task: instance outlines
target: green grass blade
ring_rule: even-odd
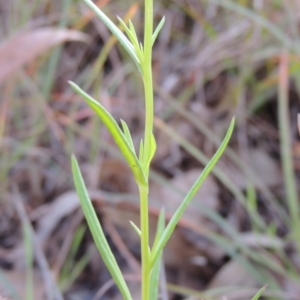
[[[140,52],[140,48],[138,47],[139,43],[139,41],[134,27],[130,19],[129,20],[129,27],[133,37],[133,39],[137,45],[138,52],[139,50]]]
[[[123,33],[106,15],[90,0],[84,0],[85,2],[89,7],[103,22],[118,40],[132,58],[138,67],[139,69],[140,67],[140,62],[136,54],[133,46],[126,37]]]
[[[251,300],[258,300],[267,287],[267,285],[264,285],[255,295]]]
[[[167,124],[165,124],[158,119],[156,122],[156,126],[163,131],[173,139],[189,153],[199,161],[202,165],[206,165],[210,160],[198,149],[191,143],[181,136],[174,130],[170,128]],[[215,177],[222,182],[227,189],[232,193],[241,204],[245,209],[247,200],[245,196],[238,186],[225,174],[227,173],[216,166],[212,171]],[[264,230],[266,227],[265,221],[262,218],[257,212],[252,212],[251,218],[252,218],[259,228]]]
[[[139,46],[139,42],[135,33],[135,32],[134,28],[132,32],[131,28],[130,30],[123,20],[119,17],[117,17],[120,23],[120,24],[128,36],[135,50],[137,56],[140,62],[140,66],[142,63],[142,54],[141,50]],[[132,24],[131,21],[130,23]]]
[[[120,150],[126,159],[133,173],[137,183],[141,185],[146,185],[146,179],[143,171],[139,161],[135,153],[132,149],[130,144],[127,140],[126,137],[114,119],[108,111],[98,102],[86,93],[78,86],[74,82],[69,82],[75,92],[79,94],[87,103],[98,115],[109,131],[114,139]]]
[[[159,282],[160,272],[162,260],[161,259],[162,255],[162,251],[161,253],[153,266],[153,268],[151,272],[150,285],[150,297],[149,299],[153,300],[157,300],[158,298]],[[159,241],[161,237],[165,227],[165,215],[164,210],[161,210],[158,220],[157,226],[157,230],[154,245],[156,244],[156,241]]]
[[[234,127],[234,123],[235,121],[233,117],[228,130],[224,139],[219,148],[212,158],[206,166],[203,171],[194,184],[175,213],[172,217],[156,247],[153,250],[151,259],[152,267],[160,254],[163,248],[169,239],[184,211],[199,189],[204,181],[211,171],[225,150],[228,143],[232,134]]]
[[[85,268],[88,264],[90,260],[89,256],[90,255],[86,254],[81,258],[79,260],[71,271],[68,275],[66,280],[60,286],[62,291],[65,291],[71,287],[81,274],[82,275]],[[33,299],[32,297],[31,300]]]
[[[72,169],[73,177],[76,189],[83,211],[89,227],[96,245],[105,264],[119,289],[124,299],[128,300],[132,300],[131,295],[117,263],[114,256],[106,239],[101,226],[89,197],[76,159],[73,155],[72,158]]]
[[[165,212],[163,208],[160,212],[157,225],[157,229],[153,245],[153,249],[155,249],[162,235],[163,231],[165,228]]]
[[[136,224],[131,221],[129,221],[135,232],[136,232],[139,237],[141,237],[141,232],[139,228],[138,228]]]
[[[62,282],[61,287],[64,286],[64,282],[67,281],[69,282],[69,276],[72,269],[72,266],[76,263],[76,259],[75,258],[82,241],[83,238],[86,231],[86,226],[80,226],[76,231],[73,238],[69,253],[66,260],[60,273],[60,277]]]
[[[135,152],[134,146],[130,132],[130,131],[126,123],[121,118],[121,121],[123,129],[124,134],[133,152]]]
[[[156,28],[152,36],[152,45],[154,44],[156,39],[158,35],[158,34],[163,26],[165,22],[165,15],[161,20],[157,27]]]
[[[146,158],[147,157],[143,156],[144,161],[142,161],[143,163],[143,170],[147,170],[149,168],[151,161],[155,154],[157,146],[155,138],[153,134],[151,134],[150,145],[150,151],[148,153],[149,156]]]

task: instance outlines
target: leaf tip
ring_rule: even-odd
[[[76,158],[74,154],[72,154],[71,157],[71,163],[73,170],[76,166],[76,169],[78,167],[78,163]]]
[[[71,87],[75,90],[77,86],[73,81],[69,80],[68,82]]]

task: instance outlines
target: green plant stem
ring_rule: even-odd
[[[150,154],[151,141],[151,137],[153,129],[153,93],[152,70],[152,44],[153,22],[153,0],[145,0],[145,9],[144,40],[144,52],[142,68],[142,72],[144,85],[145,99],[145,120],[144,153],[144,157],[148,158]],[[147,168],[145,176],[148,178],[149,168]]]
[[[144,52],[142,66],[142,73],[144,86],[145,100],[145,118],[144,153],[144,160],[146,162],[151,153],[151,140],[153,128],[153,93],[152,70],[152,45],[153,23],[153,0],[145,0],[145,8],[144,12],[145,16],[144,31]],[[150,283],[150,275],[151,269],[150,264],[149,241],[149,232],[148,209],[148,193],[149,189],[148,185],[149,167],[146,167],[144,171],[147,182],[147,186],[139,186],[140,198],[140,208],[141,240],[142,271],[142,291],[141,300],[149,300],[150,290],[149,291]]]
[[[141,237],[141,243],[142,265],[142,300],[148,300],[150,291],[149,292],[150,278],[150,268],[149,245],[149,236],[148,232],[149,232],[148,209],[148,187],[141,186],[139,187],[140,197],[140,215]]]

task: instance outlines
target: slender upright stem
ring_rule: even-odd
[[[153,93],[152,70],[152,45],[153,23],[153,0],[145,0],[145,7],[144,16],[145,20],[144,27],[144,51],[142,67],[142,73],[144,86],[145,100],[145,118],[144,153],[144,160],[147,161],[151,152],[151,139],[153,128]],[[141,240],[142,271],[142,291],[141,300],[149,300],[150,290],[149,292],[150,282],[150,277],[151,269],[150,264],[149,241],[149,232],[148,209],[148,183],[147,186],[139,186],[140,198],[140,208]],[[144,171],[148,181],[149,171],[149,166]]]
[[[142,295],[141,300],[149,300],[149,296],[150,292],[149,290],[150,280],[150,266],[149,247],[148,249],[149,241],[149,236],[148,232],[149,232],[148,209],[148,187],[139,187],[140,197],[140,213],[141,235],[141,243],[142,265]]]
[[[145,7],[144,16],[145,20],[144,27],[144,51],[142,69],[143,80],[144,84],[145,102],[145,124],[144,147],[144,159],[146,159],[150,156],[151,148],[151,137],[153,129],[153,94],[152,71],[152,44],[153,22],[153,0],[145,0]],[[149,296],[150,274],[151,270],[150,266],[149,243],[148,199],[148,186],[139,186],[140,198],[140,203],[141,245],[142,267],[142,300],[149,300]],[[149,174],[149,168],[144,170],[147,181]]]
[[[145,131],[144,142],[145,140],[144,149],[144,157],[148,157],[150,154],[151,139],[151,135],[153,130],[153,93],[152,70],[152,44],[153,22],[153,0],[145,0],[145,10],[144,15],[145,20],[144,27],[144,53],[142,70],[143,76],[144,87],[145,97]],[[145,175],[148,176],[149,170],[146,170],[147,174]]]

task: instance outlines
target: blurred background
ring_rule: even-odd
[[[300,107],[300,2],[296,0],[155,0],[154,16],[156,25],[164,15],[166,22],[154,46],[153,63],[155,98],[155,133],[158,145],[151,172],[150,229],[153,235],[160,208],[164,206],[169,219],[220,143],[234,114],[237,122],[230,146],[185,213],[165,250],[160,282],[160,299],[208,299],[249,300],[263,285],[269,284],[262,299],[300,300],[300,244],[299,187],[300,148],[297,118]],[[103,24],[80,0],[0,0],[0,286],[0,295],[9,299],[53,299],[88,300],[121,299],[98,253],[84,219],[73,185],[69,158],[73,152],[79,161],[86,183],[109,242],[136,299],[140,298],[140,253],[138,237],[129,225],[129,220],[139,223],[139,205],[136,187],[131,173],[110,136],[99,119],[69,87],[68,80],[74,81],[104,105],[117,120],[122,119],[129,125],[136,147],[142,137],[144,125],[143,87],[140,76],[133,63]],[[114,21],[117,16],[132,20],[142,41],[143,35],[143,1],[97,0],[96,4]]]

